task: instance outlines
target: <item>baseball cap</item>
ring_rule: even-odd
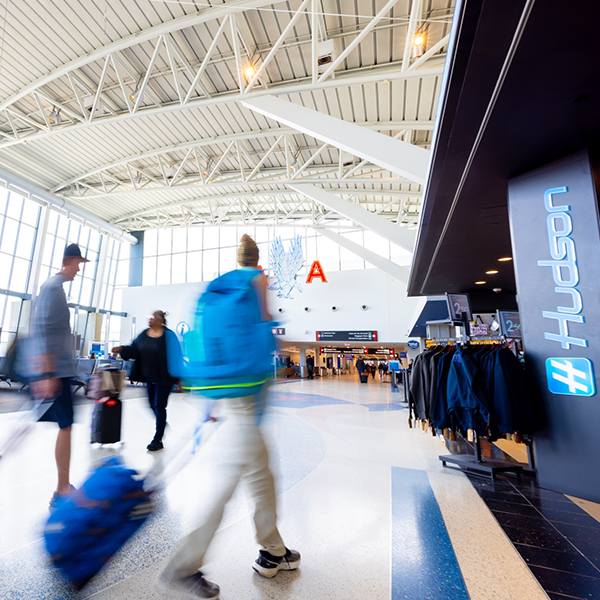
[[[65,248],[64,254],[64,258],[78,258],[80,262],[91,262],[86,258],[82,257],[81,251],[79,247],[76,243],[72,243]]]

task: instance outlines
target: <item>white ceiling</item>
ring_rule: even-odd
[[[431,139],[454,0],[418,0],[417,11],[410,0],[398,0],[336,68],[333,75],[313,77],[312,56],[313,6],[317,40],[332,40],[338,57],[389,2],[385,0],[308,0],[296,16],[302,0],[230,0],[226,2],[150,0],[5,0],[0,19],[5,18],[0,54],[0,164],[48,190],[126,230],[187,223],[270,222],[335,223],[338,217],[286,187],[287,180],[310,181],[401,224],[416,223],[422,188],[353,156],[285,127],[242,106],[239,99],[267,93],[428,149]],[[437,46],[431,56],[411,70],[414,60],[403,61],[413,42],[406,34],[413,27],[427,27],[427,49]],[[295,22],[252,89],[240,71],[252,62],[258,69],[293,18]],[[137,106],[128,97],[137,87],[146,89]],[[84,97],[95,99],[96,112],[86,109]],[[194,88],[191,83],[202,64],[205,70]],[[60,107],[61,124],[47,118]]]

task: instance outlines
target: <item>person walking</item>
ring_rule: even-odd
[[[201,570],[205,555],[222,519],[224,509],[242,477],[247,483],[255,504],[254,522],[256,530],[256,540],[260,547],[259,554],[252,568],[261,575],[270,578],[282,570],[294,570],[299,567],[301,558],[299,552],[287,548],[277,528],[276,499],[274,480],[269,467],[269,456],[257,418],[257,411],[263,402],[267,384],[263,384],[259,394],[221,400],[223,413],[220,417],[214,454],[217,458],[217,488],[213,490],[214,498],[204,523],[181,541],[162,574],[162,581],[189,593],[194,597],[214,600],[219,597],[219,586],[207,580]],[[238,249],[238,262],[242,270],[247,271],[247,284],[253,288],[263,321],[271,321],[266,302],[266,283],[262,272],[257,269],[259,253],[256,243],[245,234]],[[253,348],[240,348],[241,352],[252,352]]]
[[[366,380],[363,380],[363,372],[365,372],[367,368],[367,366],[364,361],[360,356],[356,362],[356,368],[358,372],[359,375],[359,379],[361,383],[366,382]]]
[[[306,359],[307,368],[308,372],[308,379],[314,379],[314,359],[312,355],[309,355]]]
[[[135,361],[130,377],[131,381],[146,382],[149,404],[155,415],[155,435],[147,447],[147,451],[158,451],[164,448],[163,440],[167,419],[167,412],[168,398],[173,386],[178,381],[177,376],[180,372],[180,366],[182,362],[182,355],[179,341],[175,333],[166,326],[166,313],[161,310],[156,310],[149,318],[147,328],[128,346],[118,346],[113,348],[111,352],[120,354],[124,360],[134,359]]]
[[[382,373],[382,380],[387,378],[388,370],[389,366],[387,360],[385,360],[381,363]]]
[[[57,485],[49,506],[53,509],[61,497],[69,493],[73,488],[70,482],[71,432],[73,420],[73,406],[70,379],[75,376],[74,341],[70,326],[70,314],[63,285],[67,282],[73,281],[80,269],[79,264],[90,261],[81,255],[81,250],[77,244],[70,244],[65,249],[60,272],[51,277],[41,286],[38,298],[35,302],[32,338],[32,362],[31,366],[32,380],[30,386],[33,397],[40,400],[53,399],[52,405],[39,420],[57,422],[59,428],[55,448],[55,459],[57,470]]]

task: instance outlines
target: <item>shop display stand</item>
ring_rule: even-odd
[[[495,481],[497,473],[504,473],[511,472],[516,474],[519,481],[521,480],[521,474],[523,471],[523,466],[517,463],[491,459],[485,459],[482,457],[480,437],[476,435],[476,440],[474,446],[474,455],[440,455],[439,459],[444,467],[448,467],[448,464],[456,465],[462,470],[475,474],[488,476]]]
[[[474,454],[464,455],[440,455],[439,459],[444,467],[451,468],[447,465],[454,465],[461,470],[478,475],[488,476],[495,481],[497,473],[515,473],[520,482],[523,465],[506,461],[490,459],[485,459],[482,457],[481,444],[479,435],[475,434]],[[463,333],[462,338],[465,342],[470,340],[469,331],[469,325],[466,313],[462,313],[462,319],[461,324]],[[457,344],[461,340],[456,340]]]
[[[410,374],[409,369],[404,369],[402,370],[403,378],[403,403],[408,404],[409,402],[409,396],[408,398],[409,390],[409,386],[410,378],[409,380]]]

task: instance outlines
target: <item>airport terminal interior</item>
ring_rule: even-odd
[[[406,0],[0,0],[0,598],[8,600],[221,598],[227,600],[600,600],[600,452],[598,255],[600,251],[600,82],[590,67],[600,61],[600,37],[580,34],[583,24],[600,18],[600,7],[587,0]],[[126,467],[141,500],[118,522],[116,500],[101,502],[90,492],[92,478],[115,463]],[[53,543],[69,535],[67,512],[110,515],[80,534],[70,564],[89,564],[93,551],[101,560],[92,575],[76,576]],[[182,576],[182,539],[198,540],[222,504],[206,555]],[[265,541],[265,504],[276,505],[277,527],[285,544]],[[256,482],[256,472],[267,472],[267,454],[276,500]],[[259,440],[259,453],[236,458],[248,437]],[[226,282],[243,281],[259,292],[250,298]],[[227,313],[209,312],[211,304],[233,298]],[[239,485],[228,484],[234,460],[240,460]]]

